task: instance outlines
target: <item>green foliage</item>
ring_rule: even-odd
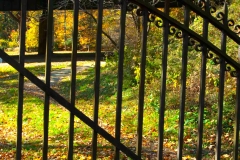
[[[12,30],[16,30],[18,29],[18,25],[17,22],[12,19],[7,12],[1,12],[0,10],[0,23],[1,21],[0,26],[1,30],[0,31],[0,39],[6,39],[4,40],[8,39]]]
[[[139,81],[139,74],[140,70],[139,69],[139,62],[138,64],[139,58],[137,49],[131,48],[133,47],[126,46],[124,52],[124,70],[123,74],[124,80],[123,88],[130,88],[136,86],[136,85]],[[116,72],[113,73],[117,74],[118,60],[118,54],[119,54],[116,50],[114,53],[113,51],[113,55],[107,55],[107,57],[106,61],[108,66]],[[137,59],[138,57],[138,61]],[[113,69],[114,68],[116,69]]]
[[[0,49],[4,49],[3,50],[7,48],[8,46],[8,41],[3,39],[0,39]]]
[[[19,31],[17,30],[12,30],[10,36],[10,37],[8,45],[10,49],[11,48],[18,47],[19,43],[18,45],[19,41],[19,33],[18,35]]]
[[[179,126],[179,111],[181,94],[182,50],[182,39],[176,39],[176,37],[170,36],[169,41],[167,75],[167,82],[164,130],[164,138],[171,143],[166,143],[165,147],[173,149],[177,149],[177,138]],[[148,33],[147,55],[146,60],[145,107],[145,111],[151,111],[151,115],[144,115],[147,120],[143,122],[148,125],[148,132],[152,132],[147,136],[157,136],[155,130],[157,127],[155,122],[151,121],[153,114],[156,119],[159,115],[160,105],[161,71],[163,42],[162,28],[158,29],[150,23],[151,28]],[[199,113],[199,103],[200,85],[202,53],[196,51],[193,47],[189,46],[186,83],[187,83],[185,103],[184,132],[184,147],[185,155],[193,156],[191,150],[195,150],[195,145],[197,142]],[[219,65],[216,65],[212,58],[207,60],[206,83],[206,90],[204,110],[203,121],[204,130],[203,137],[203,147],[206,151],[206,155],[202,155],[207,159],[212,159],[211,155],[213,153],[209,148],[216,145],[214,145],[216,138],[216,132],[218,120],[218,112],[219,69]],[[222,137],[222,145],[223,151],[230,154],[228,150],[232,145],[232,139],[234,128],[234,117],[235,113],[234,109],[236,98],[236,79],[230,76],[228,72],[226,72],[225,79],[225,86],[223,110],[223,119],[222,124],[223,130]],[[136,49],[137,47],[128,43],[125,52],[125,60],[124,71],[127,75],[123,74],[132,83],[124,83],[125,88],[137,89],[140,78],[140,63],[141,51]],[[210,42],[220,49],[221,49],[221,32],[212,25],[209,25],[209,33],[208,37]],[[227,38],[227,50],[226,54],[236,60],[237,60],[237,55],[238,45],[229,38]],[[203,25],[203,20],[201,17],[195,16],[190,26],[191,29],[200,35],[202,35]],[[238,23],[239,19],[236,12],[233,13],[233,9],[237,10],[235,3],[231,3],[229,10],[229,17],[236,19],[236,23]],[[112,68],[117,68],[118,54],[115,54],[115,59],[109,59],[109,61],[116,66]],[[135,90],[134,94],[138,94],[137,90]],[[220,12],[221,8],[222,7],[218,7]]]
[[[145,136],[154,141],[158,135],[157,128],[160,106],[160,98],[162,59],[163,41],[162,28],[156,28],[153,24],[149,23],[148,42],[147,46],[145,91],[144,130]],[[126,46],[124,52],[124,70],[123,74],[124,80],[123,86],[122,123],[123,137],[133,137],[136,130],[138,108],[138,90],[137,88],[140,82],[140,65],[141,59],[140,40],[138,36],[131,36],[137,32],[131,28],[126,27],[127,35]],[[177,146],[177,138],[179,123],[179,110],[181,94],[182,50],[182,39],[177,39],[170,35],[169,40],[167,74],[166,105],[164,129],[164,138],[172,143],[166,143],[167,148],[171,144],[172,149]],[[195,51],[193,47],[189,46],[186,83],[187,83],[185,103],[184,140],[186,146],[190,148],[197,140],[197,128],[199,116],[199,103],[201,68],[201,52]],[[100,124],[112,134],[115,123],[114,115],[116,107],[117,79],[119,53],[115,51],[112,55],[106,58],[107,63],[106,67],[101,68],[100,102]],[[204,111],[204,147],[206,148],[213,143],[212,139],[208,136],[215,136],[216,131],[218,106],[219,66],[215,64],[213,60],[207,60],[206,85],[206,91]],[[93,111],[93,107],[94,90],[93,86],[94,76],[94,69],[90,69],[77,75],[77,99],[76,106],[87,115],[92,115]],[[233,106],[235,105],[236,97],[236,93],[235,80],[226,71],[225,82],[225,95],[223,111],[223,135],[232,134],[235,114]],[[11,87],[17,84],[17,79],[3,77],[1,88],[2,102],[5,108],[16,105],[16,89],[8,89],[8,94],[6,94],[4,86],[7,84]],[[67,134],[66,120],[59,120],[58,116],[67,117],[61,114],[62,110],[57,110],[53,105],[53,113],[49,114],[52,121],[50,126],[58,126],[59,129],[50,131],[51,135]],[[209,41],[219,48],[221,48],[221,31],[217,30],[214,26],[209,25]],[[77,120],[76,125],[77,135],[84,138],[84,143],[89,143],[91,130],[81,122]],[[68,99],[70,91],[69,76],[58,83],[59,88],[55,88]],[[195,16],[189,28],[202,36],[203,20],[201,17]],[[69,47],[72,42],[68,36],[66,42],[60,39],[65,35],[61,27],[56,34],[60,37],[55,44],[56,48],[63,47],[64,43]],[[236,53],[238,45],[228,38],[227,41],[227,54],[236,59]],[[239,6],[239,2],[235,2],[230,4],[229,13],[229,17],[234,17],[238,21],[237,14],[234,10]],[[30,107],[35,105],[42,109],[40,104],[38,104],[38,100],[32,100],[31,94],[27,98]],[[33,67],[29,70],[36,74],[40,74],[44,67]],[[87,37],[80,40],[82,44],[88,44],[91,38]],[[8,41],[0,39],[0,46],[8,46]],[[228,147],[225,143],[233,141],[227,138],[223,140],[223,148]],[[87,23],[84,27],[79,29],[85,30],[90,25]],[[30,117],[25,117],[24,122],[28,122]],[[176,14],[176,16],[181,18],[182,14]],[[10,74],[6,70],[3,74]],[[28,32],[33,31],[32,27]],[[12,38],[12,42],[17,38]],[[71,22],[67,25],[71,26]],[[107,119],[107,123],[103,121]],[[132,19],[127,20],[132,22]],[[31,45],[29,40],[28,45]],[[188,148],[185,153],[188,153]]]

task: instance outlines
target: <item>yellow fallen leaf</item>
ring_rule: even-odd
[[[231,156],[227,154],[224,154],[223,156],[222,154],[222,158],[229,158]]]

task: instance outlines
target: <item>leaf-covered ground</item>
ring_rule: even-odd
[[[12,68],[7,65],[0,66],[0,159],[14,159],[16,150],[16,142],[18,90],[18,73]],[[24,93],[23,122],[23,130],[22,159],[41,159],[42,155],[43,125],[44,93],[35,87],[26,89]],[[67,159],[68,141],[69,112],[53,100],[51,100],[49,126],[49,151],[48,155],[49,159]],[[99,125],[114,136],[115,132],[115,125],[117,90],[117,73],[111,68],[102,66],[101,73],[99,121]],[[136,150],[138,106],[138,87],[124,88],[123,94],[122,113],[121,136],[121,142],[134,151]],[[157,153],[158,123],[159,116],[153,96],[146,91],[143,127],[143,151],[142,155],[144,159],[156,159]],[[77,73],[76,100],[76,107],[91,118],[93,117],[94,93],[93,84],[94,86],[94,67]],[[166,159],[176,159],[178,139],[178,120],[179,110],[173,107],[165,111],[164,155]],[[196,153],[197,135],[197,120],[198,116],[197,112],[198,108],[193,106],[185,112],[184,152],[184,159],[193,159]],[[75,118],[74,151],[74,159],[91,159],[91,146],[92,130],[77,118]],[[206,116],[204,123],[203,151],[203,159],[214,159],[214,153],[216,137],[216,118],[210,118]],[[228,159],[232,157],[233,139],[232,134],[233,130],[231,127],[233,122],[229,120],[225,126],[222,138],[222,158]],[[103,138],[99,136],[98,141],[98,159],[113,159],[114,153],[114,147]],[[55,83],[52,87],[67,99],[69,99],[70,89],[70,75],[61,78],[61,81]],[[29,64],[25,66],[36,75],[40,75],[44,74],[44,65]],[[69,67],[69,63],[57,63],[52,66],[53,70],[58,70]],[[214,105],[211,110],[206,110],[206,115],[213,115],[211,112],[215,110]],[[121,159],[129,159],[123,154],[121,154]],[[78,63],[78,67],[85,64]],[[24,82],[28,83],[27,78]]]

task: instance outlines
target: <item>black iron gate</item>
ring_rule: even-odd
[[[48,28],[46,61],[45,76],[45,83],[38,78],[24,67],[25,40],[27,0],[21,0],[21,30],[19,63],[14,60],[7,54],[0,49],[0,57],[19,72],[17,132],[17,138],[16,159],[21,159],[23,114],[23,106],[24,76],[45,92],[44,109],[44,130],[42,159],[48,159],[48,142],[49,108],[50,97],[54,99],[71,113],[70,118],[68,152],[68,159],[73,159],[74,123],[74,118],[78,118],[93,129],[92,144],[92,159],[97,159],[97,154],[98,134],[115,146],[115,159],[120,159],[120,151],[132,159],[141,159],[143,134],[144,91],[145,85],[145,69],[147,52],[148,22],[155,23],[157,28],[163,28],[163,45],[162,56],[162,68],[160,98],[158,130],[158,159],[164,159],[163,153],[164,149],[164,119],[166,104],[167,70],[169,37],[174,36],[183,40],[182,54],[181,85],[179,111],[179,129],[177,158],[181,160],[183,155],[184,135],[184,120],[187,83],[186,83],[189,47],[193,47],[202,57],[201,70],[198,119],[198,129],[196,151],[196,158],[201,160],[203,150],[202,146],[205,99],[206,77],[206,67],[207,59],[211,59],[215,64],[219,64],[218,107],[218,117],[215,155],[216,159],[220,159],[221,155],[221,143],[224,100],[224,79],[226,72],[230,72],[231,76],[236,78],[236,95],[234,137],[233,159],[238,159],[239,151],[238,147],[239,139],[240,96],[239,91],[240,80],[239,75],[240,67],[239,63],[232,58],[226,53],[227,37],[240,45],[240,39],[238,36],[240,28],[237,24],[235,28],[236,33],[229,28],[235,22],[232,20],[228,20],[228,9],[226,4],[223,12],[219,13],[217,19],[211,15],[216,11],[214,7],[210,6],[209,1],[201,1],[181,0],[184,10],[184,18],[183,23],[175,19],[170,16],[170,1],[165,1],[164,6],[164,11],[160,10],[144,1],[138,0],[123,0],[118,3],[121,7],[120,24],[120,29],[118,71],[117,99],[115,129],[115,137],[99,126],[98,121],[100,84],[100,71],[102,32],[102,23],[104,4],[104,0],[99,0],[97,4],[98,11],[96,43],[95,71],[94,90],[94,111],[93,120],[75,107],[76,69],[77,40],[78,34],[78,24],[79,4],[79,0],[74,0],[73,11],[74,9],[74,24],[72,38],[73,44],[72,48],[71,69],[71,95],[70,102],[63,97],[50,87],[51,57],[53,50],[52,46],[53,10],[53,0],[48,0]],[[136,151],[132,150],[121,143],[121,115],[122,111],[123,67],[125,42],[126,14],[130,10],[136,10],[138,16],[142,17],[141,36],[141,55],[140,74],[139,95],[137,141]],[[203,18],[203,25],[202,36],[189,28],[190,14],[191,11]],[[215,45],[208,40],[208,29],[210,24],[216,27],[222,35],[221,44],[220,48]]]

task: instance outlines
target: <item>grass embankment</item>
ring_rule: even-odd
[[[18,73],[11,67],[5,65],[0,67],[0,149],[0,159],[9,159],[14,158],[16,150],[17,102],[18,104]],[[35,88],[31,88],[24,92],[23,125],[23,131],[22,135],[23,139],[23,159],[41,159],[42,150],[43,126],[44,93]],[[101,70],[99,125],[105,129],[114,136],[117,92],[117,73],[116,69],[109,67],[102,67]],[[51,100],[50,110],[49,131],[49,159],[67,159],[69,112],[53,100]],[[134,149],[136,145],[138,108],[138,87],[124,88],[123,94],[122,113],[121,139],[123,144]],[[146,89],[144,117],[143,124],[144,131],[143,140],[143,156],[149,159],[155,159],[156,157],[158,130],[158,122],[159,116],[157,106],[158,97],[153,96],[150,90]],[[167,96],[168,98],[168,104],[172,106],[167,108],[165,112],[165,124],[164,145],[166,149],[164,152],[165,157],[169,159],[176,159],[178,124],[179,110],[175,106],[179,106],[178,97],[179,93],[169,92]],[[94,67],[77,74],[76,99],[76,107],[90,117],[93,117],[94,93],[93,84],[94,86]],[[185,115],[184,150],[184,156],[190,158],[194,156],[196,152],[198,109],[197,105],[193,105],[187,108]],[[77,118],[75,118],[75,122],[74,159],[90,159],[91,153],[91,147],[92,130]],[[205,110],[204,129],[204,137],[203,141],[204,155],[205,159],[211,159],[215,148],[216,112],[216,106],[212,106],[210,110]],[[99,135],[98,144],[98,159],[113,159],[114,147]],[[223,135],[223,149],[225,156],[231,155],[228,149],[232,147],[232,121],[228,120]],[[70,89],[70,76],[66,76],[53,86],[59,93],[67,99],[69,99]],[[31,64],[25,66],[36,75],[44,75],[44,65]],[[53,70],[69,67],[69,63],[57,63],[52,66]],[[121,159],[125,159],[123,153]],[[230,110],[229,113],[225,110],[228,114],[232,114]],[[78,66],[83,64],[78,62]],[[24,82],[29,82],[26,78]]]

